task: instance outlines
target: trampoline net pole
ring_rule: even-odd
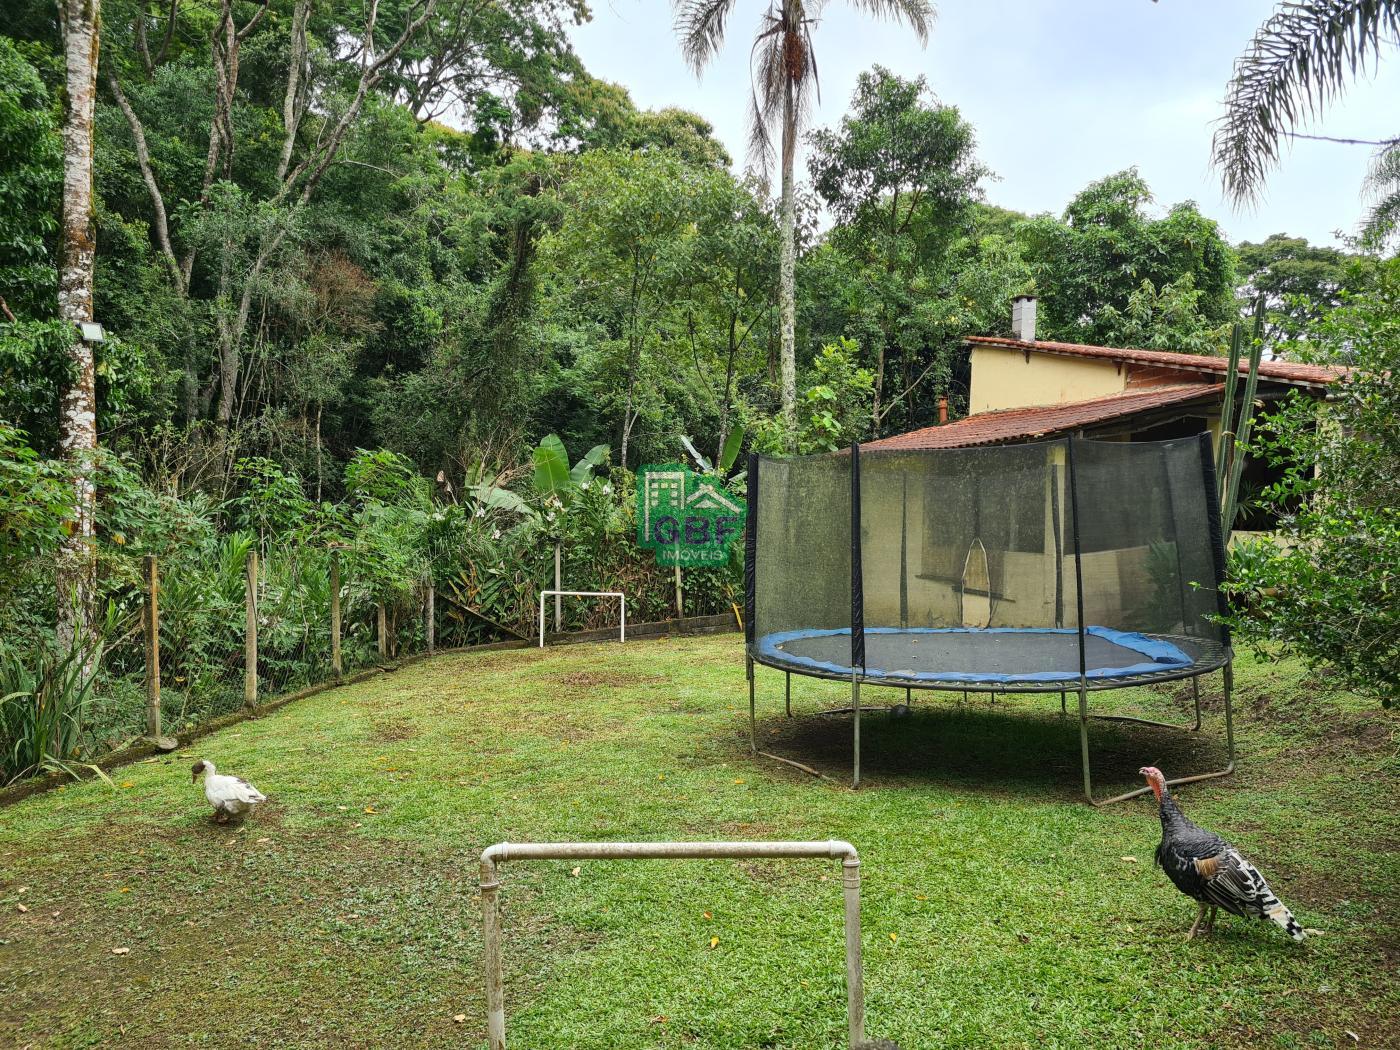
[[[859,788],[861,759],[860,736],[861,705],[860,700],[860,678],[865,662],[864,605],[861,547],[862,518],[861,511],[861,463],[859,442],[851,446],[851,556],[851,602],[850,606],[853,728],[853,788]]]
[[[1071,524],[1071,537],[1074,554],[1076,611],[1076,623],[1080,674],[1079,683],[1080,735],[1084,794],[1089,801],[1093,801],[1089,753],[1088,726],[1086,637],[1081,537],[1078,492],[1078,481],[1075,456],[1075,439],[1069,436],[1066,440],[1066,454]]]

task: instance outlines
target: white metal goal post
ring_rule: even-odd
[[[626,618],[626,601],[624,592],[604,592],[561,590],[551,590],[541,590],[539,598],[539,647],[545,647],[545,608],[546,598],[550,596],[566,596],[616,598],[620,601],[621,616],[620,621],[620,634],[619,641],[625,644]]]

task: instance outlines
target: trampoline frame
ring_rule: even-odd
[[[862,685],[904,689],[908,704],[915,689],[969,693],[1060,693],[1062,718],[1068,715],[1067,697],[1077,691],[1082,781],[1085,800],[1096,808],[1146,795],[1152,788],[1142,787],[1103,799],[1094,798],[1088,728],[1091,719],[1199,732],[1202,727],[1200,677],[1221,670],[1228,762],[1222,769],[1170,779],[1166,785],[1173,787],[1232,775],[1236,766],[1233,720],[1233,655],[1227,628],[1222,627],[1222,642],[1181,638],[1195,648],[1205,643],[1220,650],[1186,667],[1130,675],[1090,677],[1086,666],[1084,601],[1074,449],[1075,437],[1060,440],[1065,449],[1075,560],[1075,589],[1080,659],[1078,680],[989,682],[897,678],[886,672],[877,678],[864,673],[863,584],[861,558],[860,445],[851,446],[851,621],[852,671],[848,675],[820,668],[798,668],[761,657],[754,621],[760,458],[751,453],[748,465],[750,512],[745,540],[745,639],[751,754],[760,754],[757,743],[755,665],[762,664],[785,672],[785,714],[791,719],[791,675],[851,682],[851,707],[828,713],[852,713],[853,732],[853,790],[861,786],[861,753]],[[1189,727],[1128,715],[1089,713],[1088,693],[1189,679],[1193,686],[1194,724]],[[1226,563],[1210,434],[1202,432],[1199,441],[1219,611],[1226,612],[1222,590]]]

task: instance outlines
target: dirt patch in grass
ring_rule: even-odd
[[[665,680],[663,676],[616,672],[574,671],[553,676],[552,680],[562,688],[589,689],[622,687]]]
[[[419,736],[421,731],[412,723],[403,719],[391,719],[376,722],[371,733],[371,739],[381,742],[397,742],[413,739]]]

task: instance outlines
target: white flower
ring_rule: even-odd
[[[499,529],[494,529],[492,535],[493,540],[499,540],[501,536],[501,533]]]
[[[603,490],[604,494],[611,494],[612,488],[610,484],[605,484]]]
[[[479,518],[484,517],[486,512],[484,506],[478,506],[478,507],[474,515]]]
[[[546,517],[546,522],[553,522],[555,518],[555,514],[551,511]]]
[[[580,489],[583,491],[587,491],[589,489],[591,482],[585,479],[580,485]]]

